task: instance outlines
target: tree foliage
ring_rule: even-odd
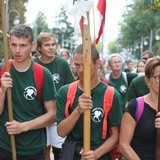
[[[74,29],[68,19],[68,16],[64,7],[62,7],[61,9],[60,7],[60,12],[56,17],[55,26],[52,30],[53,33],[57,36],[60,46],[64,48],[64,47],[70,50],[73,50],[74,46],[73,35],[74,37]]]
[[[9,20],[7,28],[8,28],[8,33],[10,30],[14,25],[14,23],[13,23],[15,19],[18,16],[17,11],[19,14],[19,23],[24,23],[25,21],[25,17],[24,15],[26,11],[26,7],[25,4],[29,1],[27,0],[8,0],[9,4],[8,2],[8,11],[7,15],[5,15],[7,19],[8,16],[8,20]],[[2,33],[0,33],[0,58],[3,57],[2,37]],[[3,30],[2,27],[2,22],[1,7],[0,8],[0,28],[1,32]]]
[[[49,30],[48,25],[46,21],[46,16],[43,14],[45,13],[39,12],[36,19],[33,23],[33,30],[35,39],[37,39],[38,35],[42,32],[50,32],[50,28]]]
[[[144,38],[146,37],[151,38],[150,36],[151,30],[153,30],[152,41],[152,46],[153,51],[155,54],[159,54],[159,49],[157,43],[158,43],[155,38],[156,34],[157,34],[160,27],[160,11],[159,9],[155,7],[155,0],[154,3],[151,3],[151,1],[145,0],[135,0],[133,5],[126,6],[126,9],[123,15],[123,20],[120,24],[120,32],[117,42],[122,45],[122,47],[127,49],[129,50],[131,46],[134,46],[134,50],[138,50],[136,48],[136,44],[139,45],[139,50],[134,52],[141,54],[137,52],[140,52],[140,42],[142,46],[143,45],[144,45],[141,41],[142,37]],[[147,49],[146,45],[142,47],[145,49]]]

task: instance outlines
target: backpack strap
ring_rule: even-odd
[[[107,117],[110,110],[111,109],[114,95],[114,87],[108,86],[105,92],[103,104],[104,116],[103,123],[102,138],[103,139],[105,139],[107,135]]]
[[[43,84],[44,80],[44,67],[39,64],[35,62],[33,62],[33,65],[34,79],[37,90],[38,97],[41,101],[42,97]]]
[[[137,124],[143,112],[144,108],[144,97],[143,96],[141,97],[136,98],[136,111],[135,116],[136,122]]]
[[[34,78],[35,84],[36,86],[39,99],[41,100],[42,96],[42,90],[44,79],[44,67],[37,63],[33,62],[33,66]],[[4,63],[1,68],[0,74],[0,78],[1,76],[6,70],[6,67]],[[9,69],[10,69],[13,64],[13,60],[12,59],[8,61]]]
[[[75,98],[76,91],[78,86],[78,82],[80,81],[75,81],[71,83],[70,83],[68,88],[67,95],[67,100],[65,108],[65,116],[68,117],[69,115],[69,109],[72,105]]]
[[[122,72],[122,74],[128,88],[128,84],[127,73],[126,72]]]
[[[2,64],[0,74],[0,78],[2,75],[6,70],[6,65],[4,64]],[[9,68],[10,69],[13,64],[13,60],[11,58],[8,62]]]
[[[113,99],[114,95],[114,88],[110,86],[108,86],[106,90],[104,95],[103,106],[104,113],[103,126],[102,135],[102,139],[105,139],[107,135],[107,116],[112,106]],[[67,93],[67,100],[65,108],[65,116],[68,117],[69,115],[69,109],[72,105],[75,97],[77,86],[78,88],[78,81],[74,81],[76,82],[73,82],[70,84],[69,85]]]
[[[109,84],[107,83],[109,82],[107,78],[101,78],[101,81],[105,83],[105,84]]]
[[[0,79],[2,75],[6,70],[6,65],[4,64],[2,64],[0,71]],[[10,69],[13,64],[13,60],[11,59],[8,61],[9,71]],[[1,80],[0,83],[1,85]]]

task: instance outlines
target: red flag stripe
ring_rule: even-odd
[[[98,10],[101,14],[103,18],[102,19],[99,30],[98,35],[98,36],[95,41],[97,45],[97,43],[98,43],[103,31],[104,26],[105,22],[105,18],[106,6],[106,0],[99,0],[97,6]]]

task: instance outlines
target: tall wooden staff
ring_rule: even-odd
[[[1,0],[2,7],[1,8],[2,14],[1,12],[2,18],[2,23],[3,39],[3,43],[4,53],[5,63],[6,71],[9,72],[10,72],[10,70],[8,62],[8,46],[6,27],[7,27],[6,24],[6,18],[5,5],[4,0]],[[8,88],[7,93],[8,107],[8,111],[9,121],[13,121],[13,116],[12,103],[12,99],[11,88]],[[11,142],[12,154],[12,158],[13,160],[17,160],[16,154],[16,150],[15,139],[14,135],[10,135]]]
[[[160,128],[157,128],[156,133],[156,149],[155,156],[155,160],[160,160]],[[159,82],[159,87],[158,100],[158,112],[160,112],[160,80]]]
[[[89,96],[91,93],[91,38],[90,34],[89,19],[89,12],[87,12],[87,18],[88,24],[84,24],[84,18],[82,18],[83,24],[82,30],[82,34],[83,52],[83,56],[84,74],[84,93],[88,94]],[[84,123],[83,127],[84,131],[83,135],[84,139],[83,138],[84,148],[84,152],[90,150],[90,114],[91,116],[90,110],[86,110],[84,113]]]

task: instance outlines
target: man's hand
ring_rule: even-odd
[[[10,88],[11,88],[13,84],[11,76],[9,72],[4,72],[4,73],[1,77],[1,91],[5,93],[9,87]]]
[[[81,155],[81,160],[97,160],[97,156],[95,152],[96,151],[91,150],[89,151],[83,152],[83,148],[80,153]]]
[[[81,114],[86,110],[91,110],[93,106],[93,102],[92,101],[91,96],[90,96],[86,94],[82,94],[79,98],[78,100],[78,104],[77,109],[79,113],[80,114]]]
[[[8,134],[13,135],[19,134],[25,131],[25,123],[21,123],[17,121],[14,120],[10,122],[6,122],[6,124],[5,124]]]

